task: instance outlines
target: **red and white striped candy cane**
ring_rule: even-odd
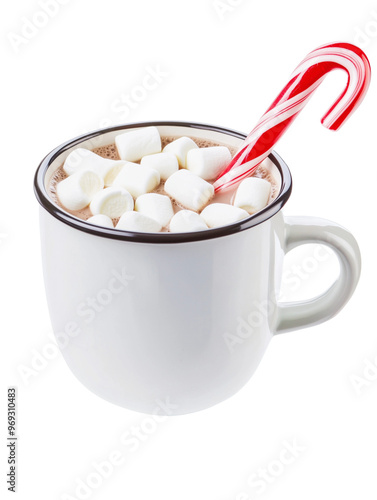
[[[231,162],[218,178],[214,184],[216,192],[228,189],[253,173],[261,162],[267,157],[275,145],[306,104],[327,73],[335,69],[344,69],[348,74],[348,80],[346,88],[334,104],[322,119],[322,124],[328,129],[337,130],[348,118],[361,102],[369,87],[371,73],[369,61],[361,49],[349,43],[336,43],[325,45],[309,53],[293,73],[288,83],[245,140],[244,144],[234,157]]]

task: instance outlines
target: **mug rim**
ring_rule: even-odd
[[[109,127],[84,134],[65,142],[51,151],[42,161],[38,167],[34,179],[34,191],[37,199],[41,206],[54,217],[60,221],[76,229],[96,236],[125,241],[130,241],[146,243],[182,243],[206,240],[238,233],[256,226],[266,221],[278,213],[289,199],[292,189],[292,179],[290,171],[287,165],[275,151],[271,152],[268,157],[277,168],[281,176],[281,189],[275,200],[257,213],[235,223],[202,231],[182,233],[150,233],[132,232],[93,225],[66,212],[54,203],[48,194],[45,185],[45,176],[50,165],[60,154],[74,146],[103,134],[120,130],[151,126],[164,126],[193,128],[217,132],[232,136],[244,140],[248,135],[231,129],[202,123],[173,121],[153,121],[151,122],[140,122]]]

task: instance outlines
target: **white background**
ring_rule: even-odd
[[[376,499],[377,433],[377,373],[370,368],[364,376],[366,363],[377,364],[376,305],[375,195],[377,176],[374,154],[377,96],[375,79],[362,106],[340,132],[333,133],[320,126],[320,119],[344,87],[347,78],[341,72],[330,75],[276,149],[289,164],[294,178],[294,190],[284,214],[322,216],[346,226],[359,242],[363,259],[362,278],[353,299],[336,318],[317,327],[274,338],[256,374],[243,390],[226,402],[201,413],[168,419],[149,434],[142,434],[137,451],[122,443],[122,435],[136,426],[151,430],[149,417],[110,405],[85,389],[72,375],[59,355],[40,363],[31,377],[20,376],[22,368],[36,366],[36,357],[51,352],[53,341],[42,281],[38,227],[38,207],[32,189],[33,174],[41,159],[55,146],[83,132],[111,124],[159,119],[207,122],[248,132],[288,79],[290,73],[309,51],[326,42],[345,41],[360,43],[377,69],[377,3],[364,0],[320,0],[310,3],[297,0],[225,0],[216,7],[213,0],[149,0],[127,1],[73,0],[57,7],[55,15],[20,44],[10,41],[9,34],[21,36],[27,19],[40,21],[41,5],[35,0],[2,1],[1,6],[1,107],[2,147],[0,192],[1,358],[1,496],[6,490],[6,387],[18,386],[19,416],[19,498],[45,500],[81,498],[76,487],[96,470],[93,464],[108,461],[112,451],[118,450],[124,462],[85,495],[91,499],[171,500],[328,499]],[[316,260],[313,248],[304,247],[288,258],[283,288],[286,298],[298,299],[321,291],[336,275],[336,259]],[[164,73],[155,89],[142,93],[140,87],[149,67]],[[281,451],[295,440],[301,450],[289,465],[279,465]],[[270,471],[270,482],[251,484],[264,467]],[[291,279],[295,265],[307,270],[293,287]],[[138,96],[131,110],[120,104],[125,95]],[[363,377],[363,386],[356,390],[354,376]]]

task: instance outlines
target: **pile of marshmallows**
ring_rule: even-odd
[[[168,228],[170,232],[188,232],[199,231],[234,223],[264,208],[268,202],[271,186],[268,181],[254,177],[249,177],[241,182],[234,197],[233,205],[221,203],[208,204],[214,195],[213,185],[209,181],[214,180],[224,170],[231,160],[230,151],[224,146],[199,148],[195,142],[188,137],[182,137],[170,143],[161,151],[161,139],[157,127],[144,127],[125,132],[116,137],[115,142],[121,160],[113,160],[104,158],[87,149],[79,148],[70,153],[65,162],[63,168],[68,177],[57,184],[57,194],[60,201],[65,208],[72,211],[77,211],[89,206],[93,216],[86,222],[105,227],[114,228],[112,219],[119,219],[115,229],[139,232],[159,232],[164,228]],[[152,192],[158,187],[161,181],[165,182],[164,189],[168,196]],[[171,198],[184,208],[174,214]]]

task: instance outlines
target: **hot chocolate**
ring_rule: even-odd
[[[218,204],[227,204],[231,206],[234,202],[237,190],[237,187],[229,191],[214,194],[209,197],[209,200],[203,199],[201,205],[197,210],[181,201],[171,194],[165,185],[167,181],[160,175],[158,184],[147,192],[167,196],[169,196],[172,208],[172,215],[180,211],[185,211],[185,216],[189,215],[190,220],[194,220],[194,216],[187,210],[199,212],[200,215],[209,205]],[[69,177],[66,166],[63,163],[54,173],[49,184],[49,193],[54,202],[67,212],[85,221],[93,217],[93,205],[89,203],[85,207],[73,209],[66,207],[59,196],[59,184]],[[270,203],[278,196],[278,187],[277,182],[265,166],[261,164],[252,177],[262,179],[266,181],[270,184],[266,205]],[[104,159],[119,161],[121,160],[116,143],[107,145],[93,149],[93,153]],[[207,140],[194,138],[186,139],[192,140],[198,148],[225,148],[222,144]],[[177,224],[173,224],[171,229],[169,224],[171,217],[162,219],[160,232],[176,231]],[[174,143],[179,137],[163,136],[161,139],[161,150],[169,152],[169,148],[164,148],[169,144]],[[100,225],[107,225],[105,219],[107,218],[99,212],[92,221],[89,222]],[[143,200],[138,193],[131,192],[136,202],[135,208],[138,212],[140,207]],[[131,163],[141,163],[143,167],[151,162],[145,162],[146,159],[150,160],[152,155],[148,155]],[[119,213],[115,216],[111,216],[113,226],[117,228],[120,218]],[[229,159],[236,153],[235,148],[226,147],[229,152]],[[147,213],[149,217],[153,218],[153,206]],[[231,218],[228,222],[225,214],[224,225],[235,221]],[[252,215],[253,211],[246,207],[248,214],[244,214],[244,216]],[[213,178],[202,182],[211,184],[215,179]],[[207,229],[210,227],[216,227],[207,224],[208,228],[203,222],[203,229]],[[197,228],[201,229],[202,221]],[[207,209],[203,214],[210,213]],[[183,170],[180,164],[178,170]],[[123,229],[119,223],[118,229]],[[111,227],[110,220],[107,226]],[[240,211],[240,219],[243,217]],[[139,213],[143,214],[142,208]],[[152,201],[151,196],[148,201]],[[210,219],[214,219],[211,214]],[[145,230],[155,232],[150,229]],[[110,188],[106,187],[105,191]],[[180,163],[179,156],[177,157]],[[192,173],[187,171],[187,174]]]

